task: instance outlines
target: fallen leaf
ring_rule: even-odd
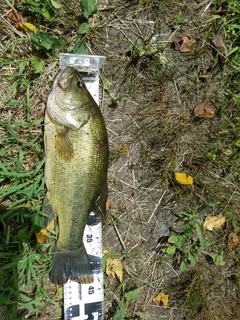
[[[12,10],[10,10],[7,15],[9,19],[10,19],[15,22],[20,22],[22,20],[22,16],[16,12]]]
[[[49,232],[45,229],[43,229],[38,233],[37,232],[36,237],[37,243],[42,244],[44,244],[47,240],[47,236],[51,233]]]
[[[157,296],[152,299],[152,300],[154,303],[163,302],[164,308],[167,308],[168,304],[168,295],[166,295],[162,292],[160,292]]]
[[[218,51],[220,51],[223,55],[227,56],[228,54],[228,49],[227,49],[222,37],[220,33],[217,33],[214,38],[213,41],[213,43]]]
[[[51,233],[46,229],[41,229],[39,233],[36,233],[36,239],[39,244],[43,244],[47,241],[48,237]],[[53,219],[47,227],[51,229],[54,229],[55,225],[55,224]]]
[[[32,24],[27,22],[21,22],[20,24],[20,22],[16,24],[16,27],[17,29],[25,32],[30,31],[37,32],[37,28]]]
[[[174,45],[174,50],[179,51],[180,51],[180,47],[183,41],[183,37],[181,36],[174,36],[176,37],[172,37],[172,39],[171,39]]]
[[[186,174],[182,173],[175,173],[175,177],[176,181],[180,183],[180,184],[187,185],[192,185],[193,183],[193,177],[189,175],[190,176],[186,176]]]
[[[225,217],[221,214],[219,214],[215,216],[207,216],[203,224],[203,229],[205,230],[212,231],[213,229],[217,229],[222,227],[223,226],[225,222]]]
[[[65,37],[67,41],[67,43],[71,43],[72,39],[71,37],[67,36]]]
[[[109,258],[108,257],[106,264],[106,273],[109,277],[114,278],[118,278],[121,283],[123,279],[123,268],[122,264],[120,260],[116,258],[115,259]]]
[[[194,109],[194,116],[204,118],[211,118],[215,116],[215,114],[213,110],[209,107],[207,101],[205,101],[197,105]]]
[[[46,312],[46,311],[42,312],[41,312],[38,318],[39,319],[43,319],[47,317],[48,315]]]
[[[190,52],[192,48],[192,47],[196,41],[192,38],[188,36],[176,36],[172,38],[172,42],[174,43],[174,50],[179,51],[183,53]]]
[[[240,238],[235,232],[231,232],[228,237],[228,248],[231,249],[236,249],[240,244]]]
[[[106,210],[107,212],[110,208],[110,201],[109,196],[106,201]]]

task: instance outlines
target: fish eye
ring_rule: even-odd
[[[77,83],[77,87],[81,89],[85,88],[84,87],[84,84],[82,82],[78,81]]]

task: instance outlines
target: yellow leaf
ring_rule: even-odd
[[[47,240],[48,237],[51,233],[45,229],[41,229],[39,233],[36,234],[36,239],[39,244],[44,244]],[[53,219],[47,227],[51,229],[54,229],[55,224]]]
[[[118,278],[121,283],[123,279],[123,268],[122,264],[120,260],[115,258],[116,259],[108,258],[106,264],[106,273],[109,277],[114,278]]]
[[[164,308],[167,308],[168,304],[168,295],[166,295],[162,292],[160,292],[157,296],[152,299],[152,300],[154,303],[163,302]]]
[[[26,32],[30,30],[30,31],[37,32],[37,28],[32,24],[27,22],[21,22],[20,24],[20,22],[16,24],[16,28],[22,31]]]
[[[107,212],[110,208],[110,201],[109,196],[106,201],[106,210]]]
[[[186,174],[182,173],[175,173],[175,177],[176,181],[180,183],[180,184],[187,185],[192,185],[193,183],[193,177],[189,175],[190,176],[186,176]]]
[[[204,230],[212,231],[213,229],[217,229],[222,227],[223,226],[225,222],[225,217],[221,215],[223,214],[219,214],[215,216],[207,216],[205,219],[203,226]]]

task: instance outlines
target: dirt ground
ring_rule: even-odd
[[[239,212],[239,179],[233,175],[227,180],[226,175],[231,173],[227,160],[232,151],[226,139],[221,145],[221,128],[226,124],[220,113],[228,98],[223,94],[224,88],[231,81],[232,71],[226,67],[214,48],[212,40],[218,28],[211,27],[206,22],[215,12],[209,1],[150,1],[97,1],[99,12],[92,18],[92,23],[96,30],[90,32],[87,41],[88,54],[103,55],[106,59],[101,75],[101,86],[107,77],[112,85],[108,90],[101,89],[101,107],[108,131],[110,144],[109,193],[111,204],[109,215],[105,220],[103,231],[103,248],[113,253],[122,261],[124,268],[124,278],[123,283],[105,276],[105,309],[106,319],[113,317],[119,308],[119,302],[124,301],[126,308],[125,315],[115,319],[160,319],[172,319],[176,320],[191,319],[239,319],[239,290],[236,285],[239,272],[237,256],[228,251],[225,257],[226,265],[217,265],[209,261],[209,249],[200,250],[195,264],[187,267],[185,271],[180,271],[181,254],[171,255],[163,254],[162,250],[169,245],[168,240],[169,236],[182,234],[183,226],[193,227],[195,222],[202,224],[206,216],[229,212]],[[50,89],[49,82],[58,72],[57,59],[47,63],[41,86],[32,87],[31,101],[35,107],[32,120],[42,117]],[[224,229],[210,235],[204,232],[204,238],[213,243],[214,251],[217,246],[220,252],[225,249],[227,236],[234,226],[233,222],[229,219]],[[184,53],[174,49],[172,42],[173,36],[188,36],[196,41],[189,52]],[[213,118],[200,119],[193,116],[193,107],[206,100],[217,116]],[[194,186],[183,186],[175,182],[174,172],[184,172],[194,177]],[[221,147],[223,151],[220,156],[227,164],[224,168],[209,160],[208,153],[217,153]],[[125,302],[124,293],[137,288],[141,289],[137,298],[130,302]],[[167,295],[169,299],[166,309],[162,302],[154,303],[153,299],[160,291]],[[24,116],[2,104],[1,113],[19,117]],[[1,29],[2,49],[10,37]],[[195,233],[187,238],[190,245],[198,241]],[[12,31],[9,20],[5,19],[1,23],[7,23],[14,37],[18,37],[18,32]],[[183,212],[191,214],[190,220],[184,220]],[[30,55],[22,46],[19,51],[23,55]],[[229,105],[229,115],[234,112]],[[52,314],[51,319],[61,319]],[[199,294],[195,298],[194,287]]]
[[[209,1],[186,1],[179,3],[156,1],[150,6],[137,7],[135,1],[123,2],[113,1],[116,10],[105,14],[102,21],[106,22],[105,35],[101,32],[102,37],[101,42],[93,42],[94,53],[107,55],[104,73],[110,77],[112,83],[111,96],[120,99],[115,108],[111,108],[111,101],[105,92],[103,99],[103,109],[109,131],[110,147],[114,150],[119,144],[127,148],[127,152],[109,166],[109,193],[112,211],[119,216],[120,221],[111,226],[107,225],[104,229],[104,248],[117,253],[122,253],[127,276],[123,286],[116,291],[117,282],[106,279],[109,292],[106,297],[106,312],[114,312],[114,300],[118,301],[124,292],[137,287],[141,288],[138,299],[127,308],[129,317],[145,319],[193,319],[197,315],[185,314],[183,306],[189,279],[194,278],[194,272],[179,272],[172,260],[164,262],[159,249],[170,235],[180,231],[180,212],[189,209],[194,211],[196,203],[201,207],[198,218],[202,222],[204,217],[215,212],[210,208],[204,207],[204,197],[199,186],[194,190],[187,189],[183,196],[174,182],[174,172],[185,170],[205,175],[205,165],[201,158],[201,145],[207,144],[211,138],[211,125],[216,130],[221,126],[219,118],[215,120],[197,121],[192,116],[193,108],[202,101],[208,99],[216,112],[221,95],[219,84],[223,73],[228,72],[220,67],[216,59],[210,39],[204,41],[204,33],[207,29],[204,23],[212,13],[210,8],[206,9]],[[194,48],[190,53],[181,53],[172,49],[170,38],[186,35],[196,40]],[[161,291],[169,295],[169,306],[164,310],[162,303],[156,304],[151,301]],[[148,49],[142,57],[137,51],[129,52],[129,47],[137,42],[145,44]],[[162,59],[151,54],[150,46],[165,47],[160,54]],[[201,82],[197,75],[209,68],[212,75],[205,81]],[[211,315],[201,314],[200,319],[221,319],[221,314]],[[197,269],[206,269],[206,278],[211,277],[205,263],[199,260]],[[136,272],[144,283],[134,281],[129,275],[131,271]],[[224,314],[223,319],[234,318],[234,309]],[[181,22],[175,20],[177,12],[182,12]],[[207,185],[213,183],[214,179],[203,182]],[[191,203],[193,193],[198,200]],[[218,175],[219,171],[215,168],[214,173]],[[217,267],[217,272],[225,272]],[[182,278],[183,283],[179,287]]]

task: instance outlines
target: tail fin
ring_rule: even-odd
[[[87,253],[85,248],[83,244],[78,250],[72,251],[66,251],[61,249],[57,244],[55,250],[53,257],[52,267],[49,274],[51,282],[61,285],[65,283],[70,279],[79,283],[91,283],[94,281],[90,263],[87,254]]]

